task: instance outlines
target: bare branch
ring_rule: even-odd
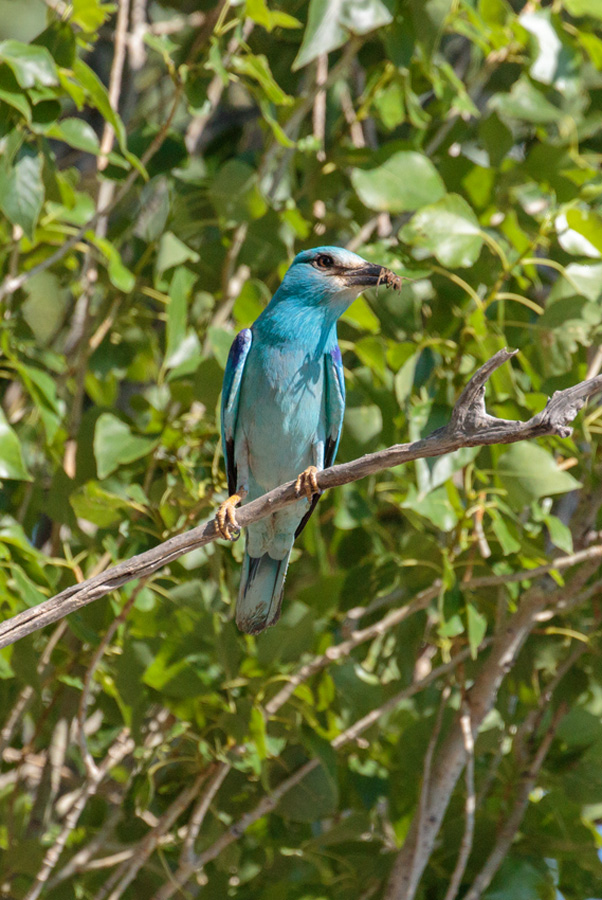
[[[455,900],[471,853],[473,841],[476,804],[474,772],[474,739],[472,731],[470,709],[465,703],[460,720],[466,754],[465,778],[466,784],[465,819],[465,828],[456,865],[447,891],[444,900]]]
[[[433,758],[440,735],[443,722],[443,718],[451,693],[451,688],[449,682],[442,692],[435,720],[424,758],[422,782],[418,806],[417,821],[418,840],[420,844],[422,833],[426,828],[427,806],[427,800],[431,787],[431,779]],[[412,867],[408,873],[408,880],[414,890],[421,873],[414,871],[414,860],[412,860]]]
[[[506,421],[489,416],[485,410],[484,391],[488,377],[515,354],[502,349],[476,372],[461,395],[453,411],[450,423],[423,439],[407,444],[400,444],[324,470],[316,476],[321,491],[359,480],[371,474],[421,458],[437,457],[465,447],[512,443],[530,438],[548,435],[569,436],[572,431],[568,425],[583,406],[587,398],[602,390],[602,376],[556,393],[543,411],[526,422]],[[217,539],[219,535],[214,519],[204,524],[171,538],[154,548],[125,561],[77,585],[70,587],[36,607],[24,611],[0,624],[0,647],[8,646],[20,638],[64,617],[132,580],[150,575],[180,556]],[[245,527],[297,501],[295,482],[290,481],[242,507],[237,513],[238,525]]]
[[[88,748],[85,727],[92,681],[96,669],[117,629],[125,620],[137,598],[148,580],[142,578],[124,605],[120,612],[110,623],[93,656],[84,678],[84,683],[78,707],[77,722],[77,727],[80,750],[88,774],[93,778],[97,773],[97,768]]]
[[[492,649],[467,697],[471,715],[471,725],[474,739],[483,721],[494,705],[499,688],[507,672],[511,670],[542,609],[559,605],[569,595],[574,603],[586,602],[588,591],[584,586],[597,567],[598,560],[590,561],[579,568],[565,586],[549,592],[533,587],[524,594],[520,606],[494,638]],[[395,861],[385,895],[385,900],[413,900],[415,889],[431,855],[437,835],[454,789],[466,761],[466,748],[459,719],[450,730],[442,744],[433,772],[432,789],[428,798],[427,828],[420,835],[416,816],[411,826],[405,842]],[[418,873],[418,878],[411,882],[409,876],[411,872]]]
[[[129,12],[129,0],[119,0],[116,25],[114,36],[114,52],[108,91],[110,105],[114,111],[118,112],[127,42],[127,32]],[[114,131],[111,123],[105,122],[100,143],[100,153],[97,165],[99,171],[104,170],[108,164],[107,155],[111,150],[114,142]]]
[[[159,820],[157,824],[137,843],[133,857],[128,856],[99,890],[93,900],[118,900],[136,876],[139,871],[158,846],[161,839],[177,820],[198,793],[207,776],[207,771],[203,771],[196,777],[192,783],[184,787]]]
[[[30,685],[26,685],[22,690],[0,733],[0,759],[2,759],[5,749],[11,740],[14,731],[34,694],[34,688]],[[63,621],[51,635],[40,658],[37,668],[37,673],[44,677],[53,651],[63,634],[67,626]]]
[[[88,775],[68,813],[65,818],[62,828],[53,845],[48,849],[31,890],[27,894],[24,900],[37,900],[48,879],[58,862],[69,836],[75,828],[88,801],[96,792],[100,784],[110,770],[135,749],[135,742],[128,736],[129,732],[126,727],[119,735],[108,751],[104,759],[93,775]]]
[[[479,900],[491,881],[507,854],[522,820],[529,800],[529,796],[535,785],[537,776],[546,757],[558,727],[567,710],[567,706],[564,702],[557,709],[552,721],[528,769],[523,776],[512,811],[497,837],[495,845],[468,892],[464,895],[464,900]]]
[[[437,597],[441,588],[440,582],[436,581],[434,585],[419,593],[412,602],[400,608],[394,610],[383,618],[372,625],[352,633],[348,640],[329,648],[321,655],[316,657],[304,665],[270,701],[264,706],[264,713],[266,717],[271,718],[279,708],[287,702],[299,685],[307,680],[314,674],[338,660],[347,657],[353,649],[366,641],[385,634],[389,629],[399,624],[415,613],[426,608],[432,599]]]

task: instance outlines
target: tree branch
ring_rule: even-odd
[[[494,705],[499,688],[505,676],[512,668],[542,609],[548,606],[559,606],[565,596],[573,597],[575,603],[586,602],[589,590],[584,586],[599,564],[597,560],[590,561],[579,568],[565,586],[549,592],[536,586],[525,592],[518,609],[495,635],[491,650],[466,698],[470,712],[472,733],[475,738],[482,723]],[[428,862],[451,797],[466,760],[466,747],[459,719],[457,719],[442,744],[432,774],[432,787],[427,800],[427,827],[420,833],[416,815],[394,865],[383,900],[413,900],[421,876]]]
[[[590,396],[602,391],[602,375],[554,394],[545,409],[526,422],[498,419],[487,414],[484,401],[485,385],[492,373],[516,354],[501,349],[475,373],[457,401],[449,424],[423,439],[405,444],[400,444],[324,470],[316,476],[321,491],[359,480],[369,475],[421,458],[438,457],[465,447],[512,443],[537,437],[554,435],[567,438],[572,433],[569,425]],[[24,611],[0,624],[0,648],[10,645],[20,638],[64,617],[132,580],[148,576],[179,557],[220,537],[213,518],[207,522],[185,533],[174,536],[156,547],[121,563],[79,584],[70,587],[36,607]],[[278,487],[241,508],[237,514],[238,525],[245,527],[295,502],[298,498],[295,492],[295,481]]]
[[[463,900],[480,900],[508,853],[521,823],[528,805],[529,796],[536,784],[538,774],[543,764],[562,719],[567,711],[567,705],[563,702],[555,712],[551,724],[543,738],[540,745],[527,770],[523,775],[512,810],[497,838],[495,845],[469,890],[464,896]]]

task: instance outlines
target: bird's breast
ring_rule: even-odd
[[[257,347],[253,344],[246,364],[241,390],[238,424],[244,435],[249,452],[249,465],[254,479],[266,490],[294,477],[313,461],[313,447],[315,440],[324,440],[324,358],[322,354],[312,354],[297,347],[282,345],[274,347]]]

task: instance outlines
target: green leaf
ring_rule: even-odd
[[[47,136],[60,140],[77,149],[97,155],[100,149],[98,137],[90,125],[82,119],[73,118],[68,117],[52,124],[45,132]]]
[[[363,332],[379,333],[381,328],[379,320],[370,307],[364,296],[360,295],[342,315],[341,321],[349,322]]]
[[[379,167],[367,170],[355,168],[351,172],[351,179],[353,186],[364,205],[371,209],[396,213],[415,210],[425,205],[439,200],[445,193],[445,186],[433,163],[423,154],[412,151],[400,151],[394,154]]]
[[[44,199],[44,186],[42,178],[42,157],[28,147],[24,147],[19,153],[17,158],[8,171],[0,168],[0,208],[12,224],[20,226],[28,237],[32,239]]]
[[[283,796],[277,807],[278,814],[294,822],[314,822],[333,814],[337,807],[338,801],[338,788],[336,782],[322,761],[318,766]]]
[[[173,365],[172,356],[177,353],[186,335],[188,302],[192,288],[196,280],[196,275],[183,266],[179,266],[175,271],[170,286],[170,301],[167,312],[166,341],[166,367]]]
[[[249,221],[262,217],[267,210],[267,204],[259,190],[256,171],[249,165],[239,160],[233,159],[225,163],[220,169],[210,185],[208,193],[211,201],[219,216],[236,221]]]
[[[597,18],[602,19],[602,0],[563,0],[562,4],[569,14],[575,17],[590,16]]]
[[[71,68],[74,62],[76,55],[76,39],[72,28],[67,22],[61,21],[54,21],[32,41],[33,45],[46,47],[49,51],[58,66],[66,68]]]
[[[11,106],[19,112],[28,123],[31,123],[31,109],[26,97],[23,93],[6,90],[0,87],[0,100]]]
[[[519,20],[522,27],[532,34],[538,45],[538,52],[537,57],[530,68],[530,74],[532,78],[545,84],[553,84],[557,75],[560,53],[562,49],[562,44],[550,20],[548,11],[541,12],[528,12],[521,14]]]
[[[124,292],[128,293],[133,290],[136,282],[135,276],[124,264],[117,248],[113,242],[101,237],[94,233],[88,232],[87,236],[103,253],[107,260],[107,271],[111,282],[115,287]]]
[[[104,4],[98,0],[72,0],[72,7],[71,20],[84,31],[90,33],[96,32],[100,27],[107,20],[114,8],[113,3],[108,3]]]
[[[62,288],[56,275],[49,271],[39,272],[28,280],[24,286],[27,297],[22,306],[23,315],[40,345],[44,346],[50,341],[63,321],[70,300],[68,291]]]
[[[452,531],[458,523],[458,517],[451,503],[445,485],[426,493],[418,493],[414,485],[410,485],[405,501],[401,504],[401,508],[410,510],[429,520],[440,530],[446,532]]]
[[[19,439],[14,431],[9,424],[0,406],[0,478],[24,481],[31,481],[33,480],[26,468],[23,461]]]
[[[37,606],[47,598],[27,575],[19,565],[12,565],[10,568],[11,574],[16,586],[19,597],[29,608]]]
[[[194,251],[185,244],[171,232],[168,231],[163,234],[160,241],[155,267],[156,274],[160,277],[165,271],[188,261],[196,263],[200,259],[199,254]]]
[[[435,256],[446,267],[469,267],[475,263],[480,253],[483,243],[478,220],[468,203],[459,195],[450,194],[437,202],[417,212],[409,223],[400,230],[400,239],[420,250]]]
[[[513,535],[507,522],[498,510],[492,509],[488,511],[491,518],[493,531],[500,544],[503,554],[507,556],[513,553],[517,553],[521,549],[521,545],[518,539]]]
[[[420,350],[410,356],[401,366],[395,375],[394,382],[395,397],[399,405],[403,406],[405,402],[411,394],[413,388],[416,366],[420,357]]]
[[[489,103],[490,107],[498,111],[502,116],[525,121],[535,124],[545,124],[558,121],[562,116],[561,111],[545,98],[543,93],[534,86],[525,75],[515,82],[509,94],[495,94]]]
[[[359,359],[375,373],[382,378],[384,378],[386,369],[385,348],[381,337],[373,336],[368,336],[362,338],[355,343],[354,348]]]
[[[556,516],[550,514],[543,518],[548,530],[551,542],[559,549],[568,554],[573,554],[573,538],[570,528],[566,525]]]
[[[267,5],[266,0],[246,0],[245,7],[245,15],[270,32],[277,27],[292,29],[300,28],[302,25],[300,21],[287,13],[277,10],[270,10]]]
[[[467,617],[467,633],[470,649],[472,659],[476,659],[478,654],[478,649],[487,631],[487,618],[482,614],[469,602],[466,607]]]
[[[537,445],[528,443],[518,443],[513,445],[501,456],[497,468],[497,473],[508,494],[509,501],[516,508],[521,508],[539,498],[568,492],[582,486],[573,476],[559,468],[552,454]]]
[[[144,457],[156,447],[159,441],[159,437],[146,437],[133,435],[126,423],[109,413],[102,413],[96,423],[93,444],[99,479],[103,479],[123,465]]]
[[[301,68],[321,55],[340,47],[348,41],[350,35],[365,35],[377,28],[390,24],[393,20],[393,16],[385,4],[379,0],[311,0],[309,10],[308,21],[301,46],[293,65],[293,71]]]
[[[602,218],[594,212],[590,211],[584,211],[580,209],[571,209],[566,214],[566,218],[569,228],[581,235],[600,253],[602,253]]]
[[[55,63],[49,51],[46,47],[25,44],[15,40],[0,41],[0,60],[6,63],[12,70],[20,86],[26,88],[30,88],[36,85],[56,85],[58,81],[58,74]]]
[[[258,707],[253,707],[251,711],[249,725],[249,735],[255,746],[255,749],[260,760],[264,760],[267,756],[266,739],[266,727],[264,715]]]
[[[76,493],[71,496],[69,501],[77,517],[84,519],[103,528],[109,527],[124,520],[124,511],[133,505],[122,498],[105,490],[96,482],[89,482]]]
[[[128,152],[126,131],[121,117],[112,109],[106,89],[94,71],[79,58],[73,63],[73,74],[78,84],[83,87],[89,99],[98,110],[106,121],[113,127],[120,150],[130,164],[136,168],[144,178],[148,178],[148,174],[139,159],[132,153]]]
[[[277,105],[291,105],[294,99],[284,92],[274,79],[267,58],[263,55],[256,55],[248,54],[242,57],[236,55],[232,60],[232,68],[239,74],[245,75],[251,78],[261,86],[268,100]]]
[[[576,293],[593,302],[597,302],[602,294],[602,263],[570,263],[565,269],[566,278],[560,278],[556,280],[549,295],[547,304],[554,304],[558,299],[574,297]]]

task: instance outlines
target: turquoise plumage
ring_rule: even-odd
[[[254,634],[275,623],[280,615],[284,581],[293,544],[307,522],[320,496],[314,474],[334,462],[340,438],[345,404],[345,384],[336,328],[337,320],[364,287],[383,283],[398,289],[401,279],[384,267],[370,264],[352,252],[336,247],[321,247],[298,254],[268,306],[249,329],[239,332],[232,346],[226,368],[222,398],[222,437],[230,496],[217,513],[217,522],[222,535],[231,540],[237,527],[234,508],[241,499],[253,500],[278,485],[296,478],[299,501],[249,526],[236,613],[237,625],[244,631]]]

